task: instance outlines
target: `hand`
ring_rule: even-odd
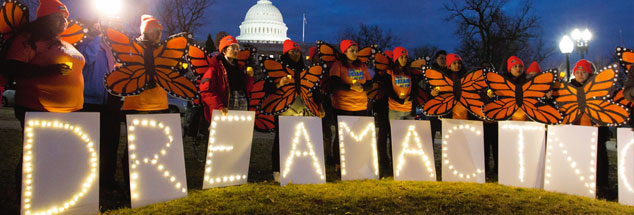
[[[493,98],[494,96],[494,94],[492,90],[490,89],[487,90],[487,95],[489,98]]]
[[[553,91],[551,90],[552,91],[548,91],[546,94],[546,98],[549,99],[553,96],[552,95]]]
[[[407,94],[402,93],[399,95],[399,99],[405,99],[406,97],[410,97],[406,95]]]
[[[363,87],[358,83],[354,83],[356,84],[352,84],[350,88],[352,90],[358,92],[363,92]]]
[[[408,102],[411,101],[411,97],[410,96],[406,96],[408,97],[404,98],[404,101]]]
[[[433,88],[430,93],[430,94],[435,97],[436,95],[437,97],[440,91],[438,87],[435,87],[437,88]]]
[[[279,88],[290,83],[292,79],[290,77],[286,76],[282,78],[281,78],[279,83],[277,84],[277,88]]]
[[[323,107],[324,106],[320,104],[318,112],[319,116],[319,118],[324,118],[325,116],[325,111]]]
[[[253,77],[254,75],[254,71],[252,67],[247,67],[246,69],[246,73],[249,77]]]
[[[222,116],[227,116],[228,114],[228,108],[225,107],[225,108],[220,109],[220,112],[224,115]]]
[[[52,65],[52,71],[53,71],[59,74],[64,75],[69,75],[72,71],[72,63],[68,62],[67,63],[57,64]]]

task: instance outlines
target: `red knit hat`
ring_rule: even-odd
[[[408,57],[408,53],[407,50],[403,47],[395,47],[393,53],[393,61],[396,62],[399,57],[403,55],[407,55]]]
[[[575,65],[574,70],[573,68],[573,73],[577,71],[578,70],[582,70],[590,74],[591,76],[593,73],[593,66],[591,62],[587,60],[583,59],[581,60],[579,60]]]
[[[314,58],[317,53],[317,47],[311,47],[309,50],[309,58],[312,59]]]
[[[526,71],[527,74],[532,73],[536,73],[538,74],[542,72],[541,68],[537,62],[533,61],[530,65]]]
[[[233,44],[237,44],[238,43],[236,39],[233,36],[229,35],[222,38],[219,43],[219,49],[221,53],[224,49],[224,48]]]
[[[162,32],[162,26],[159,21],[152,16],[150,15],[142,15],[141,19],[141,23],[140,28],[141,33],[145,33],[155,28],[159,28]]]
[[[446,61],[448,69],[449,68],[453,62],[457,60],[462,62],[462,60],[460,56],[456,54],[451,53],[446,56]]]
[[[510,72],[512,67],[515,65],[520,64],[523,66],[524,66],[523,62],[519,57],[515,56],[512,56],[507,59],[507,71]]]
[[[283,54],[285,54],[289,51],[294,49],[297,50],[301,51],[301,50],[298,44],[295,42],[289,39],[288,39],[283,42]]]
[[[340,49],[343,54],[349,47],[353,45],[357,46],[359,45],[355,42],[351,40],[342,40],[340,43]]]
[[[387,50],[383,53],[385,53],[385,55],[391,59],[393,59],[393,52],[389,50]]]
[[[69,15],[69,13],[65,5],[58,0],[40,0],[40,3],[37,9],[36,16],[36,18],[38,18],[56,13],[63,13],[67,19]]]

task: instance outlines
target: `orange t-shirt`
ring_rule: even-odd
[[[347,111],[360,111],[367,110],[367,105],[368,99],[366,91],[359,92],[351,90],[334,90],[332,97],[332,104],[334,108]],[[367,66],[363,64],[359,67],[345,67],[337,60],[332,66],[330,70],[330,76],[335,76],[340,77],[343,82],[351,85],[355,82],[363,85],[366,81],[370,81],[371,79]]]
[[[158,85],[151,89],[147,89],[138,95],[125,97],[124,100],[122,110],[150,111],[159,110],[164,110],[168,109],[168,103],[167,92]]]
[[[405,96],[409,96],[411,92],[412,86],[412,81],[411,76],[404,73],[396,75],[391,69],[386,72],[391,76],[391,80],[392,88],[397,96],[403,95]],[[402,104],[396,101],[389,97],[388,103],[391,110],[399,111],[404,112],[410,112],[412,107],[412,99],[406,101]]]
[[[43,66],[55,64],[66,64],[70,66],[72,70],[69,74],[64,75],[60,74],[43,75],[41,76],[16,78],[16,87],[15,104],[31,109],[53,112],[71,112],[83,109],[83,95],[84,81],[82,73],[85,61],[83,55],[69,43],[61,41],[61,47],[54,45],[50,45],[50,41],[40,41],[35,44],[36,48],[35,50],[26,42],[26,38],[22,36],[16,37],[8,51],[7,59],[19,61],[35,65]]]

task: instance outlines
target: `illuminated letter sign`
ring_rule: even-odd
[[[481,121],[458,120],[448,119],[442,119],[442,181],[459,181],[485,183],[484,162],[483,130]]]
[[[545,125],[537,122],[517,121],[500,121],[498,124],[499,145],[498,162],[499,167],[498,178],[499,183],[505,185],[530,188],[543,188],[544,163],[545,155]]]
[[[341,172],[342,180],[378,179],[379,175],[378,162],[375,127],[373,117],[342,116],[338,116],[339,142],[340,152]]]
[[[392,151],[394,175],[395,180],[436,181],[433,148],[431,134],[430,121],[408,120],[390,120],[391,129]]]
[[[322,129],[321,124],[321,119],[317,117],[306,117],[284,116],[279,116],[280,142],[280,169],[282,170],[280,179],[281,185],[286,185],[290,183],[295,184],[318,184],[325,183],[325,177]]]

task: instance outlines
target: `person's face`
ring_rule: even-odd
[[[291,49],[293,50],[288,51],[288,55],[290,59],[294,62],[299,62],[301,57],[301,53],[300,51],[296,49]]]
[[[403,67],[407,64],[408,58],[408,56],[406,55],[403,55],[399,56],[397,60],[398,60],[400,66]]]
[[[356,45],[352,45],[345,51],[345,55],[349,61],[355,61],[358,57],[358,47]]]
[[[445,67],[446,63],[446,55],[440,55],[435,59],[436,61],[436,63],[442,67]]]
[[[452,62],[449,69],[453,72],[459,72],[462,68],[462,62],[458,60],[456,60]]]
[[[575,79],[580,83],[585,83],[585,82],[588,78],[589,77],[589,73],[581,69],[574,71]]]
[[[160,41],[161,37],[161,29],[159,28],[154,28],[150,30],[149,31],[144,33],[144,39],[145,39],[154,43],[158,43]]]
[[[522,75],[524,72],[524,66],[520,64],[516,64],[511,67],[511,72],[510,70],[511,74],[515,77],[518,77]]]
[[[55,34],[60,34],[66,30],[68,23],[68,22],[64,14],[60,13],[55,13],[51,15],[51,19],[53,30]]]
[[[234,43],[234,44],[231,45],[226,47],[224,52],[223,53],[226,57],[230,59],[234,59],[237,58],[239,51],[240,47],[239,45]]]

